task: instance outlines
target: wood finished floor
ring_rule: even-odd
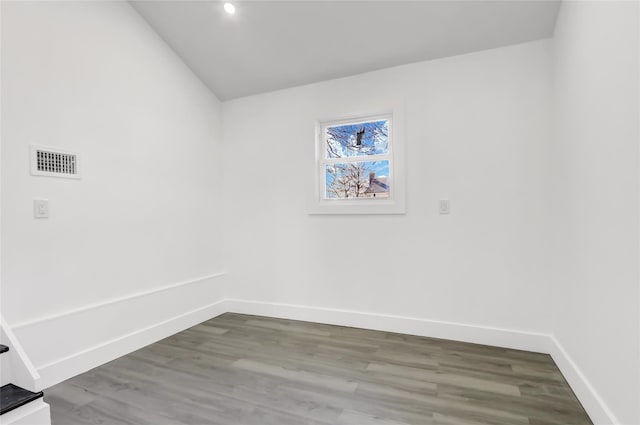
[[[52,425],[122,424],[143,425],[213,424],[218,425],[458,425],[484,424],[575,425],[592,424],[556,366],[548,355],[450,341],[375,331],[228,313],[184,331],[45,390],[45,401],[51,404]]]

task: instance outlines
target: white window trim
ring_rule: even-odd
[[[406,169],[405,146],[406,142],[404,104],[397,101],[392,107],[385,110],[370,111],[362,113],[354,113],[317,121],[315,129],[315,144],[314,185],[312,190],[308,209],[310,214],[406,214]],[[362,198],[342,199],[326,199],[324,194],[325,186],[325,165],[334,162],[356,162],[382,160],[390,160],[389,182],[391,189],[389,198],[379,199]],[[373,121],[382,118],[391,118],[389,154],[357,157],[334,159],[326,159],[323,130],[327,124],[333,125],[343,123],[362,121]]]

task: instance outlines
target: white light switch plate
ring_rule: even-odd
[[[439,204],[439,213],[442,214],[449,214],[450,212],[450,203],[449,199],[440,199]]]
[[[49,216],[49,210],[48,199],[35,199],[34,202],[34,217],[37,218],[48,218]]]

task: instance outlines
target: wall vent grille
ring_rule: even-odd
[[[35,175],[55,177],[74,178],[80,178],[79,171],[79,157],[77,153],[59,149],[33,145],[31,147],[31,174]]]

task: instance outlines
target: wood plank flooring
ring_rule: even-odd
[[[270,318],[227,313],[45,390],[45,400],[50,404],[53,425],[121,424],[138,425],[177,425],[181,424],[214,425],[499,425],[575,425],[592,424],[549,355],[414,336]]]

